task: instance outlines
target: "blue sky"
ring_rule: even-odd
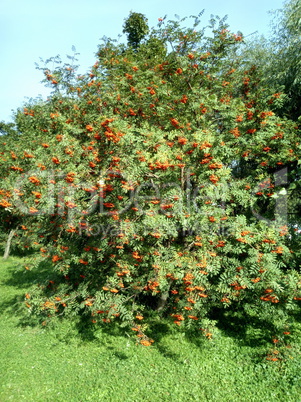
[[[117,38],[118,34],[122,34],[122,26],[130,11],[143,13],[147,17],[150,26],[155,26],[159,18],[167,14],[169,19],[173,19],[176,13],[181,17],[196,15],[203,9],[205,10],[202,20],[206,26],[211,14],[222,16],[228,15],[228,22],[233,32],[242,31],[245,35],[249,35],[256,31],[268,37],[270,24],[272,18],[268,11],[278,9],[283,6],[283,0],[211,0],[207,2],[191,0],[48,0],[1,0],[0,9],[0,52],[1,56],[0,71],[0,121],[12,121],[12,111],[23,105],[27,98],[35,98],[40,94],[46,98],[48,91],[40,82],[43,78],[41,72],[35,68],[35,62],[39,63],[40,57],[46,59],[59,54],[64,61],[68,61],[65,55],[72,54],[71,48],[73,44],[79,54],[80,73],[85,73],[96,60],[95,53],[101,38],[105,35],[112,38]]]

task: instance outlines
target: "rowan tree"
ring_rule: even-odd
[[[163,17],[139,46],[118,45],[108,38],[98,47],[98,58],[88,74],[79,76],[71,66],[58,64],[53,71],[46,66],[43,70],[46,82],[54,88],[48,101],[33,103],[17,114],[16,121],[25,149],[6,149],[7,165],[10,169],[9,178],[2,185],[2,191],[9,191],[14,197],[5,195],[0,204],[10,203],[11,210],[22,212],[27,240],[39,245],[42,259],[49,261],[49,282],[39,285],[26,300],[27,308],[47,320],[52,316],[70,314],[88,317],[92,322],[106,325],[111,321],[130,326],[144,345],[151,345],[142,323],[154,314],[169,317],[179,326],[203,328],[212,310],[235,309],[246,313],[255,312],[266,320],[287,315],[301,299],[299,267],[289,234],[286,206],[289,187],[286,166],[297,161],[300,154],[299,129],[293,121],[276,115],[271,109],[271,99],[277,99],[277,94],[267,96],[256,66],[242,72],[244,60],[239,57],[243,36],[229,31],[224,19],[210,20],[211,34],[207,37],[204,29],[199,29],[200,19],[193,16],[192,27],[182,28],[183,21],[168,21]],[[11,151],[17,155],[16,160],[11,161]]]

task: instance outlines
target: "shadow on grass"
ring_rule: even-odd
[[[7,273],[11,276],[3,282],[4,285],[18,289],[27,289],[33,285],[48,282],[50,279],[55,280],[58,276],[49,269],[49,265],[47,261],[42,261],[38,266],[38,267],[31,270],[27,270],[23,267],[20,266],[20,263],[15,263],[7,269]]]
[[[49,266],[47,261],[42,261],[37,267],[27,271],[24,266],[24,261],[20,260],[14,260],[14,256],[10,258],[6,260],[0,260],[0,267],[5,265],[5,275],[2,281],[3,290],[1,296],[2,302],[0,302],[0,314],[8,314],[12,316],[18,317],[20,326],[35,326],[41,324],[41,319],[29,315],[25,304],[26,300],[25,295],[30,288],[35,285],[45,285],[49,284],[50,274]],[[55,280],[56,276],[53,272],[51,275],[51,279]]]
[[[6,313],[16,317],[18,317],[19,325],[24,327],[29,326],[34,327],[41,326],[41,318],[29,315],[26,310],[24,293],[33,285],[44,284],[48,282],[50,278],[56,280],[55,274],[50,270],[47,262],[41,262],[38,267],[32,270],[26,270],[20,266],[20,262],[12,260],[12,264],[5,268],[6,279],[2,282],[5,287],[11,288],[12,292],[8,290],[2,303],[0,303],[0,314]],[[242,346],[248,346],[253,348],[264,347],[269,344],[278,331],[275,325],[271,322],[262,319],[256,316],[233,310],[217,310],[212,311],[209,318],[218,322],[215,326],[227,337],[233,338]],[[173,323],[166,318],[159,317],[155,311],[149,311],[150,316],[149,325],[146,331],[147,335],[155,341],[154,345],[163,356],[175,360],[179,360],[180,355],[167,347],[162,341],[164,337],[177,332],[182,329],[175,328]],[[100,328],[91,322],[91,317],[82,316],[77,318],[74,327],[73,336],[77,337],[80,342],[99,342],[100,340],[97,334]],[[128,328],[121,328],[117,322],[102,327],[101,332],[109,337],[121,337],[134,339]],[[185,335],[186,339],[200,348],[206,347],[207,341],[201,333],[199,328],[186,331]],[[127,356],[114,348],[114,344],[108,341],[107,347],[112,349],[118,358],[125,360]],[[292,320],[301,323],[301,316],[298,313],[292,314]],[[59,321],[71,319],[62,317]]]
[[[280,327],[271,320],[246,313],[242,311],[228,310],[216,310],[210,314],[212,314],[213,319],[217,321],[217,326],[222,332],[224,334],[229,337],[234,338],[243,346],[256,347],[265,345],[271,342],[272,338],[276,336],[279,332]]]

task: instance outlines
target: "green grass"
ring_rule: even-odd
[[[210,341],[194,334],[186,335],[174,329],[169,330],[169,324],[156,322],[152,335],[156,342],[150,347],[142,347],[137,345],[126,335],[115,329],[104,331],[99,330],[91,332],[90,328],[80,328],[76,322],[65,321],[57,323],[50,328],[29,324],[20,306],[24,300],[24,295],[33,282],[42,278],[45,273],[23,270],[21,258],[11,258],[0,263],[0,401],[7,401],[152,401],[301,401],[301,339],[297,339],[301,332],[300,322],[294,322],[296,335],[290,338],[290,347],[281,352],[283,359],[275,362],[265,360],[266,351],[273,346],[264,335],[260,326],[244,328],[244,331],[238,330],[233,323],[229,327],[225,324],[215,331],[214,337]]]

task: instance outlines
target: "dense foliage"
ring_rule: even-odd
[[[272,30],[271,34],[269,38],[255,36],[253,39],[248,39],[248,45],[245,50],[246,58],[247,63],[255,63],[261,71],[262,77],[266,85],[273,88],[275,92],[279,92],[279,97],[276,105],[277,113],[281,115],[297,121],[301,114],[300,106],[301,92],[300,94],[301,73],[300,56],[301,4],[300,0],[287,0],[282,9],[273,12],[273,17],[271,26]]]
[[[18,141],[7,140],[1,154],[2,176],[0,205],[2,212],[21,220],[19,235],[26,245],[40,249],[41,259],[52,260],[53,272],[49,272],[49,283],[38,285],[26,298],[29,311],[41,314],[43,321],[54,315],[81,314],[96,323],[119,322],[132,328],[145,346],[150,344],[143,323],[152,312],[169,317],[179,326],[205,328],[213,311],[226,308],[257,313],[267,320],[282,317],[295,308],[301,297],[298,253],[300,242],[295,238],[294,223],[289,220],[289,194],[294,186],[291,176],[300,154],[299,129],[294,121],[278,116],[273,108],[279,96],[261,84],[260,70],[253,66],[244,71],[245,59],[240,57],[243,35],[231,33],[223,20],[210,20],[211,35],[206,36],[206,30],[198,29],[199,17],[193,17],[192,28],[182,28],[183,21],[168,21],[164,18],[147,34],[145,17],[133,12],[129,18],[139,27],[134,17],[141,18],[143,34],[133,45],[119,45],[109,39],[99,46],[96,62],[89,73],[78,77],[74,65],[62,65],[58,58],[55,69],[43,68],[46,83],[54,89],[48,100],[34,102],[16,114]],[[10,172],[4,179],[3,170]]]

